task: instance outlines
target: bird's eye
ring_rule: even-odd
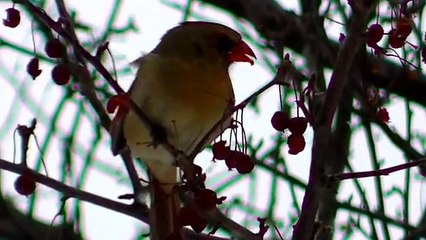
[[[231,51],[234,46],[234,42],[228,37],[226,36],[222,36],[218,38],[217,45],[219,51],[225,53],[227,53]]]

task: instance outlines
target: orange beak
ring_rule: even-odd
[[[252,66],[254,63],[253,58],[256,59],[256,56],[252,49],[250,48],[248,44],[241,40],[241,41],[237,43],[235,47],[230,51],[228,55],[228,59],[230,63],[235,62],[247,62],[251,64]]]

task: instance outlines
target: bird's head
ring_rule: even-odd
[[[224,65],[228,66],[234,62],[247,62],[253,65],[253,59],[257,59],[252,49],[242,39],[241,35],[232,29],[223,25],[216,23],[197,21],[193,22],[185,22],[167,32],[153,52],[162,55],[173,55],[178,57],[182,57],[190,59],[200,59],[204,58],[221,61]]]

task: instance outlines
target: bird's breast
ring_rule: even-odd
[[[147,116],[154,122],[160,125],[166,129],[169,142],[182,151],[189,153],[199,142],[223,116],[226,111],[234,105],[234,97],[232,87],[227,70],[220,67],[211,66],[207,63],[199,62],[190,63],[177,60],[166,60],[159,58],[150,58],[141,68],[131,94],[134,101],[138,103]]]

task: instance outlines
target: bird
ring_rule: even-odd
[[[167,31],[153,50],[133,62],[138,68],[135,79],[127,93],[132,100],[156,127],[164,133],[166,141],[184,154],[191,154],[216,124],[225,118],[229,121],[235,102],[234,92],[229,73],[229,66],[235,62],[246,62],[253,65],[256,55],[238,32],[224,25],[212,22],[196,21],[186,21]],[[178,170],[175,164],[176,160],[170,152],[161,145],[153,144],[153,130],[143,123],[135,112],[131,111],[124,115],[116,115],[113,120],[110,129],[112,140],[112,151],[115,155],[121,152],[128,146],[133,158],[139,158],[147,166],[150,185],[150,216],[151,240],[162,240],[179,231],[181,227],[176,219],[179,207],[179,199],[173,188],[178,184]],[[209,139],[214,140],[220,133],[212,135]]]

